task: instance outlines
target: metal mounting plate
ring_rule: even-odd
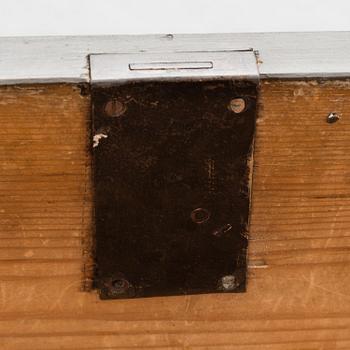
[[[118,66],[108,79],[107,68],[102,65],[103,57],[91,57],[93,135],[94,147],[93,156],[94,164],[96,268],[93,285],[99,290],[101,299],[140,297],[220,292],[245,292],[246,276],[247,226],[249,213],[250,159],[254,134],[258,78],[252,52],[209,53],[189,53],[169,56],[145,55],[136,59],[134,55],[109,55]],[[229,65],[227,71],[223,69],[224,62]],[[252,64],[246,65],[248,55]],[[220,75],[212,74],[216,68]],[[220,57],[220,65],[214,58]]]
[[[161,53],[113,54],[90,55],[91,79],[92,84],[115,82],[119,84],[127,81],[160,80],[164,81],[177,80],[196,80],[211,79],[215,80],[230,79],[239,79],[258,80],[259,75],[255,55],[252,50],[245,51],[225,51],[191,52]]]

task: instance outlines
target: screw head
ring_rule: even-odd
[[[337,122],[340,118],[339,114],[338,114],[334,112],[330,113],[327,117],[327,123],[331,123],[329,124]]]
[[[128,289],[130,285],[128,281],[124,279],[116,279],[111,282],[112,287],[115,293],[120,294],[125,293]]]
[[[125,279],[121,274],[117,274],[117,275],[109,278],[103,281],[101,287],[100,286],[101,292],[101,294],[105,296],[105,298],[116,298],[124,296],[132,296],[133,292],[133,287],[128,280]]]
[[[116,99],[112,99],[105,104],[104,109],[104,113],[109,117],[118,117],[125,113],[126,109],[126,106],[121,102]]]
[[[226,292],[232,291],[237,288],[239,284],[235,276],[233,275],[228,275],[222,277],[219,282],[219,288],[224,291],[228,291]]]
[[[246,109],[246,102],[244,98],[238,97],[240,98],[235,98],[230,101],[229,105],[229,109],[233,112],[237,114],[239,114],[245,111]]]
[[[190,216],[192,221],[195,223],[200,224],[204,223],[208,221],[210,217],[210,212],[206,209],[202,208],[198,208],[192,211]]]

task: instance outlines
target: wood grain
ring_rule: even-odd
[[[62,350],[150,349],[243,350],[350,349],[350,186],[350,81],[307,82],[289,81],[264,81],[261,87],[260,108],[255,146],[252,211],[250,233],[248,292],[241,294],[207,295],[116,301],[100,301],[95,292],[82,292],[84,252],[91,225],[91,189],[88,151],[89,98],[81,96],[78,86],[61,85],[2,87],[0,91],[1,150],[0,157],[0,350]],[[325,120],[329,112],[339,112],[342,118],[336,123],[328,124]]]

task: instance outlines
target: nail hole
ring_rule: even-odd
[[[203,208],[198,208],[194,210],[193,210],[191,214],[191,218],[194,223],[200,224],[204,223],[209,220],[210,216],[210,212],[207,210]]]

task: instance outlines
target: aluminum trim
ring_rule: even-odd
[[[85,83],[90,82],[88,58],[89,54],[118,53],[205,51],[238,50],[254,49],[259,52],[259,62],[260,80],[279,79],[337,78],[341,79],[350,78],[350,32],[297,32],[295,33],[249,33],[217,34],[131,35],[89,36],[11,37],[0,37],[0,85],[48,83]]]
[[[243,79],[258,80],[259,74],[257,67],[256,58],[254,52],[250,50],[248,51],[194,52],[160,53],[115,54],[90,55],[90,75],[92,84],[111,83],[121,83],[131,81],[160,80],[172,81],[175,80],[202,80],[213,79],[218,80],[230,78],[239,80]],[[212,67],[201,69],[192,64],[201,62],[212,62]],[[142,65],[143,68],[146,63],[150,69],[131,70],[129,65]],[[151,66],[163,67],[170,63],[169,69],[152,69]]]

